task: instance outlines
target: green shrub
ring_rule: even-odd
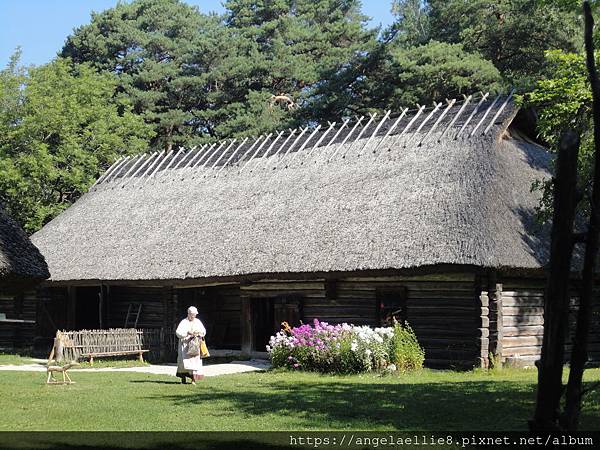
[[[394,326],[394,333],[392,338],[389,342],[390,347],[389,352],[391,359],[391,363],[395,364],[398,371],[404,372],[423,368],[425,356],[424,351],[420,345],[414,332],[408,324],[404,326],[395,321]]]

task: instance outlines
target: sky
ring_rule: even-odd
[[[97,12],[110,8],[116,4],[118,0],[0,0],[0,67],[4,67],[8,62],[10,57],[19,45],[22,50],[21,63],[25,65],[40,65],[50,61],[62,47],[67,36],[78,26],[89,23],[92,10]],[[391,0],[363,0],[363,13],[372,18],[368,25],[372,27],[389,25],[393,19],[391,12]],[[224,11],[221,0],[183,0],[190,4],[197,5],[203,13],[213,11],[220,13]]]

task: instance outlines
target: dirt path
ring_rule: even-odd
[[[264,370],[270,368],[270,363],[265,360],[251,360],[247,361],[234,361],[230,363],[205,365],[204,370],[205,376],[215,376],[246,372]],[[169,365],[153,365],[124,368],[93,368],[71,369],[72,371],[89,372],[131,372],[146,373],[175,376],[177,367],[174,363]],[[34,360],[35,362],[31,364],[21,365],[0,365],[0,371],[29,371],[46,372],[46,360]]]

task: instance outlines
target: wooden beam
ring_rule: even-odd
[[[334,302],[337,298],[337,280],[333,279],[327,279],[325,282],[325,294],[326,300],[330,302]]]
[[[390,136],[397,126],[407,113],[409,110],[409,108],[405,108],[402,112],[396,119],[392,126],[388,129],[384,136],[379,140],[372,151],[373,154],[375,154],[377,150],[384,140]],[[388,147],[388,151],[391,151],[391,147],[392,146]]]
[[[102,329],[103,327],[103,314],[104,290],[103,286],[101,284],[100,289],[100,290],[98,294],[98,316],[99,328]]]
[[[489,91],[482,96],[482,97],[476,107],[471,113],[470,115],[457,133],[454,137],[454,139],[457,139],[458,137],[468,125],[475,115],[480,111],[481,107],[489,95]]]
[[[446,100],[447,102],[447,106],[440,116],[437,119],[427,133],[421,140],[418,145],[418,146],[422,146],[423,142],[424,143],[437,127],[438,125],[443,119],[445,117],[456,101],[456,99],[451,99],[453,100]]]
[[[67,286],[67,309],[66,313],[67,321],[67,327],[71,330],[75,328],[76,308],[76,287],[72,286]]]
[[[241,332],[241,346],[242,355],[247,356],[251,356],[252,352],[254,349],[253,323],[252,310],[252,301],[250,298],[242,296],[241,299],[241,312],[240,316],[241,324],[240,322]]]

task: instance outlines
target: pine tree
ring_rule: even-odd
[[[119,76],[120,92],[131,99],[135,111],[143,116],[147,123],[151,124],[157,134],[151,145],[170,150],[175,145],[191,145],[198,135],[212,132],[201,119],[198,112],[210,107],[206,96],[210,90],[209,75],[217,60],[212,57],[221,37],[221,25],[218,17],[203,15],[195,8],[177,0],[136,0],[130,3],[120,3],[113,8],[92,15],[91,23],[79,28],[68,38],[61,55],[72,58],[76,63],[88,62],[98,69],[113,72]]]

